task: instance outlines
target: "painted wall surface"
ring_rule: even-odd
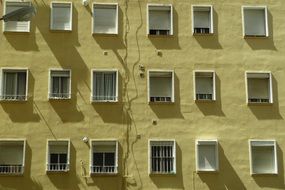
[[[50,11],[50,0],[34,0],[33,3],[38,11],[31,23],[31,32],[27,34],[13,33],[0,33],[0,67],[27,67],[29,71],[28,102],[0,102],[0,138],[27,138],[25,170],[24,175],[16,177],[0,176],[0,190],[50,190],[57,189],[68,190],[91,189],[111,190],[140,189],[148,190],[161,189],[212,190],[275,189],[284,189],[284,162],[283,153],[285,149],[284,130],[285,104],[284,66],[285,54],[285,3],[281,0],[223,0],[191,0],[187,1],[177,0],[135,0],[119,1],[119,32],[118,36],[91,35],[92,6],[83,7],[80,0],[73,0],[73,32],[53,32],[49,31]],[[114,138],[119,140],[119,174],[115,176],[102,176],[88,177],[90,147],[81,140],[85,136],[94,139],[103,139]],[[147,78],[139,75],[139,64],[147,69],[158,69],[175,70],[175,104],[147,104]],[[177,175],[148,175],[148,139],[163,139],[175,139],[177,147]],[[249,160],[248,139],[273,139],[277,140],[278,167],[279,175],[250,175]],[[115,68],[119,70],[119,103],[90,103],[91,70],[97,68]],[[271,71],[273,78],[273,105],[263,106],[250,106],[246,105],[245,82],[245,74],[246,70],[261,71]],[[170,37],[147,37],[146,32],[146,3],[168,3],[173,5],[174,36]],[[268,5],[269,37],[261,39],[251,38],[246,40],[242,36],[241,5]],[[71,139],[71,149],[70,172],[62,174],[46,174],[46,139],[67,139]],[[195,139],[219,139],[220,172],[212,174],[206,173],[196,174],[195,169]],[[48,68],[59,68],[72,69],[72,99],[65,101],[48,101]],[[216,70],[217,101],[213,103],[195,103],[193,95],[193,71],[194,70]],[[212,4],[214,9],[214,36],[191,36],[191,8],[192,4]],[[103,0],[99,2],[118,2],[110,0]],[[4,1],[2,0],[0,10],[2,10]],[[153,119],[158,122],[153,126]],[[159,49],[162,55],[156,54]],[[80,161],[84,164],[83,170]]]

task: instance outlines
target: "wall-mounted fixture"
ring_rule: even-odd
[[[87,6],[88,6],[89,2],[89,0],[82,0],[82,5]]]
[[[161,50],[157,50],[156,52],[158,56],[162,56],[162,51]]]
[[[89,141],[89,138],[85,136],[82,138],[82,140],[85,144],[86,143]]]

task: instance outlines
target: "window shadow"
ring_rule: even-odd
[[[283,153],[281,149],[278,144],[276,144],[277,152],[278,170],[278,175],[254,175],[252,176],[257,185],[261,188],[272,188],[281,189],[285,189],[284,178],[284,172],[283,157]]]
[[[150,175],[150,178],[157,188],[158,189],[185,189],[183,180],[182,171],[182,153],[181,149],[177,143],[176,144],[176,174],[172,175],[173,174],[167,175],[162,175],[164,174],[158,175],[160,174],[154,175],[156,174]]]
[[[33,179],[31,176],[31,168],[32,152],[31,148],[26,140],[26,147],[25,162],[24,175],[22,176],[6,176],[0,177],[0,189],[6,190],[15,189],[20,190],[24,189],[28,189],[43,190],[44,189],[42,185],[36,180],[38,179]]]
[[[63,172],[47,173],[47,176],[53,185],[58,189],[67,189],[78,190],[80,189],[78,185],[80,182],[76,174],[76,151],[71,141],[70,144],[70,171],[66,172]]]
[[[240,178],[231,165],[228,159],[227,159],[221,146],[219,144],[219,161],[220,165],[219,172],[217,173],[199,173],[197,174],[200,179],[208,186],[208,189],[215,190],[226,190],[231,189],[246,190],[246,188]],[[195,187],[195,189],[199,189],[197,184],[194,183]]]
[[[213,24],[214,34],[210,35],[193,35],[193,36],[202,48],[207,49],[222,49],[222,47],[220,43],[219,42],[219,29],[218,31],[219,18],[217,13],[214,8],[213,11]]]
[[[11,101],[3,101],[0,103],[3,109],[9,117],[12,122],[20,123],[31,122],[39,122],[41,119],[36,110],[37,110],[34,104],[33,103],[34,99],[33,96],[34,90],[35,80],[33,76],[29,70],[28,71],[28,97],[27,101],[22,101],[24,102],[18,101],[15,102]]]
[[[173,103],[149,103],[149,105],[152,110],[156,115],[159,118],[184,118],[184,117],[181,111],[180,100],[180,82],[175,72],[174,74],[174,94],[175,102]]]
[[[179,44],[179,40],[178,36],[179,32],[178,25],[178,16],[177,12],[173,6],[173,35],[171,36],[149,36],[148,38],[155,47],[157,49],[181,49],[180,45]]]
[[[250,110],[255,116],[258,120],[271,120],[276,119],[283,120],[283,118],[280,113],[279,109],[278,90],[278,85],[277,81],[274,76],[273,74],[272,77],[272,82],[273,100],[273,104],[267,105],[248,105],[248,106]]]
[[[200,111],[206,116],[212,115],[217,116],[221,116],[221,117],[225,116],[224,112],[222,111],[221,96],[221,83],[220,78],[219,78],[216,73],[215,79],[216,85],[216,101],[212,102],[196,102],[196,104]]]
[[[273,17],[270,11],[269,10],[267,11],[268,15],[268,28],[269,36],[266,38],[245,38],[245,40],[249,46],[250,46],[252,50],[270,50],[277,51],[277,49],[274,44],[274,39],[273,22]]]

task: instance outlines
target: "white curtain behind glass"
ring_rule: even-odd
[[[93,99],[96,100],[116,100],[116,72],[94,72],[93,85]]]
[[[53,13],[52,17],[53,17],[52,29],[57,30],[71,30],[71,6],[70,4],[62,3],[55,3],[57,4],[53,4],[52,9],[52,13]]]

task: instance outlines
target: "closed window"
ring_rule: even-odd
[[[148,82],[149,88],[148,86],[149,94],[149,102],[174,102],[174,75],[173,71],[157,71],[151,70],[149,71],[148,72]]]
[[[276,145],[276,141],[272,140],[251,140],[249,141],[250,149],[250,155],[251,167],[250,165],[251,170],[251,174],[278,174]]]
[[[192,7],[192,26],[193,34],[208,34],[213,33],[213,15],[212,6],[210,5],[205,5],[201,6],[197,5],[193,6]]]
[[[194,94],[195,100],[216,100],[215,89],[215,72],[213,71],[194,71],[194,78],[195,92]]]
[[[0,140],[0,174],[16,175],[23,174],[24,170],[25,156],[25,141],[23,140]]]
[[[26,100],[27,98],[27,70],[17,69],[2,69],[2,100]]]
[[[71,71],[69,70],[50,70],[50,81],[49,98],[52,99],[69,99],[71,96]]]
[[[62,30],[71,31],[72,29],[72,3],[60,2],[52,2],[51,5],[51,30]]]
[[[246,72],[247,90],[247,99],[248,103],[273,103],[272,92],[272,84],[271,73],[267,72],[266,73],[256,72]]]
[[[118,76],[118,72],[116,71],[102,71],[96,70],[94,71],[93,72],[93,81],[92,97],[92,101],[116,101],[118,100],[117,95],[117,88],[118,82],[117,84]]]
[[[172,5],[163,5],[149,4],[148,7],[148,31],[147,31],[149,35],[172,35],[173,33],[173,20],[172,15],[173,17],[172,9]]]
[[[22,17],[16,18],[10,21],[4,22],[3,27],[4,31],[7,32],[30,32],[30,21],[24,18],[25,16]],[[5,7],[4,14],[6,14],[11,13],[20,9],[22,9],[27,8],[31,6],[31,2],[21,2],[9,1],[5,1]],[[20,13],[19,15],[21,15]]]
[[[116,4],[93,4],[93,33],[98,34],[118,34],[118,5]]]
[[[91,170],[91,174],[96,174],[100,173],[107,174],[113,174],[117,173],[118,165],[118,142],[116,141],[92,141],[92,149]]]
[[[267,37],[268,35],[268,24],[267,11],[267,7],[265,6],[244,6],[242,7],[243,15],[243,24],[244,36],[247,37],[252,37],[250,36],[257,37]]]
[[[218,147],[217,140],[197,140],[196,143],[196,170],[199,171],[217,171],[219,166],[218,165]]]
[[[69,152],[70,142],[67,140],[49,140],[48,143],[48,155],[47,162],[48,160],[47,167],[47,171],[56,171],[54,172],[61,171],[68,171],[69,169]]]
[[[175,141],[171,140],[160,140],[162,141],[154,140],[150,140],[149,143],[149,148],[150,154],[149,152],[150,158],[149,156],[150,162],[149,160],[150,166],[150,174],[175,174],[176,172],[176,159],[175,161],[176,154]]]

